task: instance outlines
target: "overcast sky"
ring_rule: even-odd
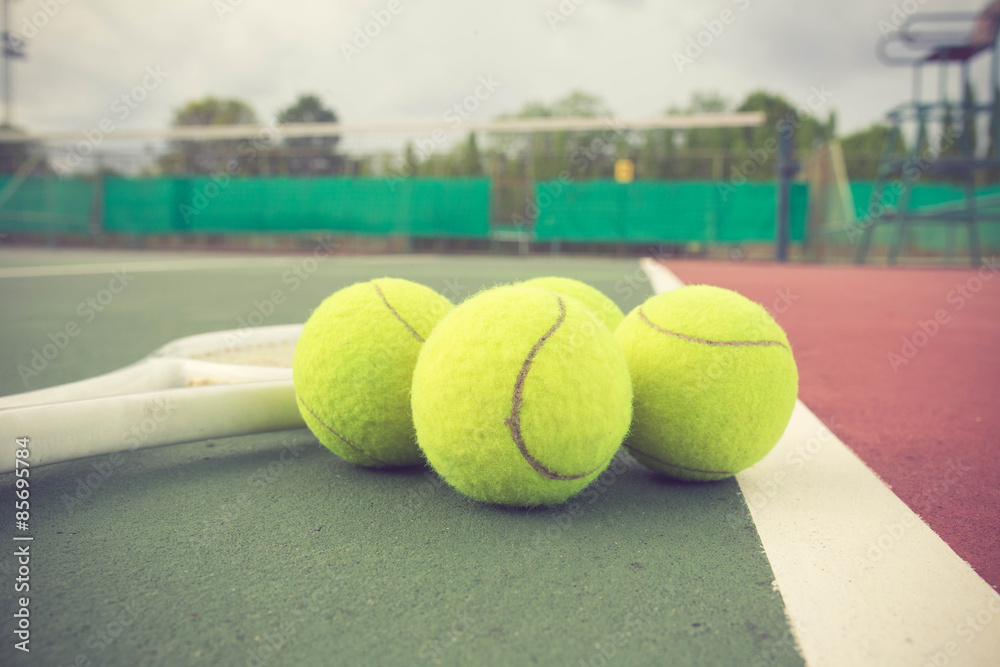
[[[263,121],[304,91],[319,93],[345,122],[439,121],[449,107],[475,92],[481,76],[499,83],[473,116],[479,121],[517,110],[528,100],[550,101],[575,88],[598,93],[618,116],[658,115],[670,105],[685,105],[694,91],[716,91],[735,101],[758,87],[778,92],[795,102],[804,102],[814,87],[829,92],[828,107],[837,112],[841,132],[867,126],[909,95],[910,73],[880,65],[874,54],[879,19],[889,20],[899,0],[718,0],[706,2],[663,0],[509,0],[498,2],[459,0],[312,0],[273,2],[250,0],[18,0],[11,5],[12,30],[27,37],[28,59],[14,64],[15,123],[33,130],[92,128],[111,113],[116,100],[145,82],[148,91],[120,125],[138,128],[166,126],[177,106],[206,94],[241,97],[251,103]],[[986,0],[924,0],[919,11],[978,10]],[[674,60],[707,25],[720,34],[701,36],[708,46],[680,69]],[[368,44],[352,45],[357,29],[372,21],[374,11],[386,24]],[[168,73],[159,84],[147,74],[149,68]],[[978,79],[985,81],[985,62],[979,64]]]

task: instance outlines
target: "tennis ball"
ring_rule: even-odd
[[[431,466],[455,489],[477,500],[506,505],[527,506],[559,504],[583,489],[607,467],[627,432],[631,418],[631,385],[624,353],[610,331],[579,300],[525,285],[507,285],[484,291],[464,302],[442,320],[424,344],[413,375],[412,408],[418,443]]]
[[[635,391],[634,419],[626,447],[640,463],[675,478],[687,480],[715,480],[729,477],[761,460],[773,448],[785,430],[795,404],[798,382],[797,368],[785,333],[763,307],[730,290],[701,285],[680,288],[654,296],[628,314],[615,333],[625,351]]]
[[[566,296],[574,297],[586,306],[613,332],[624,318],[624,314],[616,304],[602,292],[588,284],[577,280],[563,277],[542,277],[526,281],[522,284],[542,288]]]
[[[324,446],[349,462],[372,467],[406,466],[420,463],[422,459],[413,432],[409,396],[413,370],[422,345],[438,321],[453,308],[451,302],[427,287],[406,280],[384,278],[349,286],[328,297],[309,317],[297,342],[293,360],[293,381],[299,410],[307,425]]]

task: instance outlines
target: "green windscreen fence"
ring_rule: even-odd
[[[106,178],[99,189],[93,179],[45,177],[18,179],[0,176],[0,232],[15,233],[89,235],[95,222],[106,232],[126,234],[237,234],[322,232],[373,235],[487,238],[491,230],[490,215],[493,187],[489,179],[275,178],[212,179],[208,177]],[[634,243],[709,242],[773,242],[777,185],[766,182],[737,185],[724,182],[687,181],[618,183],[607,181],[541,182],[535,188],[535,237],[541,241]],[[968,241],[965,225],[911,224],[908,242],[921,249],[940,250],[962,246]],[[911,195],[911,209],[964,200],[964,190],[956,185],[918,182]],[[797,182],[791,189],[791,240],[800,242],[805,237],[808,186]],[[864,219],[874,187],[872,182],[853,182],[850,187],[858,219]],[[985,248],[1000,248],[1000,224],[983,223],[977,226]],[[876,227],[876,244],[889,241],[894,230],[890,224]],[[889,206],[897,200],[898,189],[891,186],[883,200]],[[1000,186],[978,190],[979,195],[1000,193]]]
[[[536,237],[540,240],[632,242],[679,242],[702,241],[712,242],[771,241],[775,238],[776,187],[775,183],[747,183],[737,185],[721,182],[680,181],[672,182],[637,182],[626,184],[602,181],[565,184],[560,182],[540,183],[536,189],[537,216]],[[807,209],[808,189],[806,184],[793,184],[790,192],[791,216],[790,238],[795,242],[803,239]]]
[[[69,178],[30,178],[18,180],[8,176],[0,176],[0,231],[13,233],[89,234],[94,190],[93,181]]]
[[[939,250],[954,246],[960,247],[968,242],[967,227],[963,224],[943,224],[914,222],[907,225],[907,241],[920,249]],[[912,210],[949,203],[962,204],[966,196],[963,186],[935,183],[924,183],[913,186],[908,207]],[[859,181],[849,184],[857,219],[863,221],[873,203],[871,199],[875,183]],[[980,223],[976,227],[983,247],[1000,247],[1000,223]],[[890,210],[895,209],[901,190],[899,184],[889,183],[878,200]],[[875,226],[874,243],[890,243],[895,233],[893,224],[886,223]],[[999,194],[1000,187],[993,186],[976,189],[976,197]]]
[[[397,234],[415,236],[466,237],[486,237],[489,232],[490,181],[486,179],[414,179],[404,180],[352,178],[301,179],[283,178],[212,179],[200,177],[161,179],[108,179],[105,191],[105,230],[118,233],[289,233],[316,231],[378,235]]]

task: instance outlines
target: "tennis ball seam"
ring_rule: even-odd
[[[714,346],[748,347],[759,346],[763,347],[774,346],[790,349],[783,342],[771,340],[753,341],[718,341],[696,337],[668,330],[658,325],[649,319],[640,306],[638,310],[638,314],[642,321],[655,330],[663,334],[690,342]]]
[[[661,459],[633,446],[627,446],[627,449],[631,451],[654,460],[666,466],[693,472],[708,474],[714,474],[730,476],[736,473],[726,471],[708,470],[690,467],[668,462]]]
[[[366,451],[348,439],[321,419],[313,409],[300,397],[296,395],[296,400],[326,429],[338,438],[361,454],[368,457],[377,462],[384,465],[391,465],[387,462],[382,460]]]
[[[594,473],[596,469],[577,475],[561,475],[548,469],[529,453],[521,431],[520,415],[523,404],[524,384],[534,359],[537,354],[551,336],[561,327],[566,317],[566,307],[562,297],[556,297],[560,309],[560,313],[556,321],[533,346],[522,364],[516,380],[512,397],[511,414],[504,422],[509,428],[512,437],[522,457],[534,470],[547,479],[566,481],[570,481],[583,478]]]
[[[422,344],[425,342],[423,337],[407,322],[399,314],[388,301],[382,290],[375,281],[371,283],[384,304],[395,317],[400,322],[407,328],[416,340]]]

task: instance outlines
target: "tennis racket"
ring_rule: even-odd
[[[115,452],[176,443],[305,427],[295,402],[291,366],[295,345],[303,325],[282,325],[251,329],[220,331],[176,339],[136,363],[116,371],[82,381],[0,398],[0,431],[8,438],[29,437],[31,444],[32,467]],[[0,473],[15,469],[13,455],[0,462]]]

